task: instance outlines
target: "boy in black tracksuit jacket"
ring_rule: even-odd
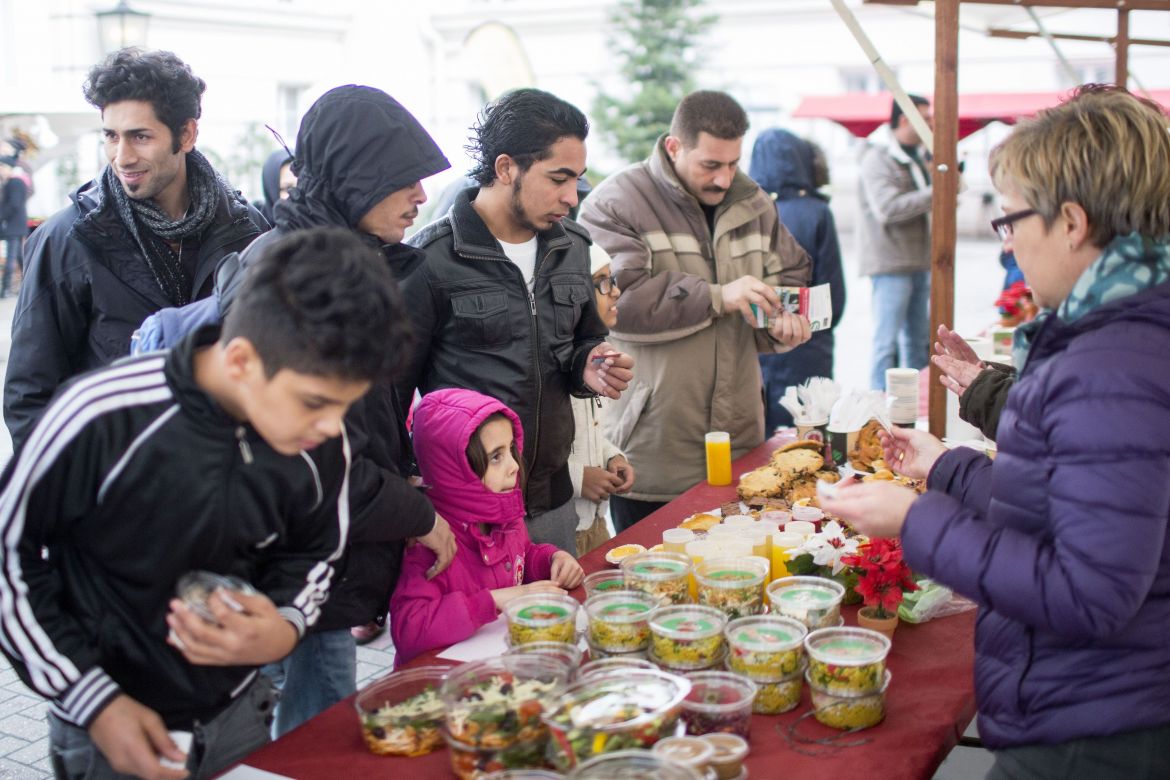
[[[285,656],[318,617],[348,533],[349,444],[341,421],[345,412],[393,363],[376,345],[407,328],[394,282],[380,257],[346,231],[300,231],[267,248],[240,293],[236,310],[223,324],[196,330],[170,353],[151,353],[84,375],[63,389],[5,471],[0,499],[0,645],[25,683],[51,700],[51,757],[58,777],[114,777],[116,772],[171,778],[207,777],[266,742],[273,696],[255,667]],[[217,622],[206,622],[174,598],[179,577],[199,569],[249,581],[260,593],[217,594],[207,601]],[[185,769],[160,769],[159,759],[184,760],[166,730],[195,732]]]

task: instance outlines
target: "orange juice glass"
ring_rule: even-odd
[[[730,437],[728,432],[712,432],[705,435],[707,478],[709,484],[715,486],[726,486],[732,482]]]
[[[772,564],[771,575],[772,580],[791,575],[786,564],[792,557],[791,552],[805,541],[802,534],[787,532],[778,532],[772,535],[771,544],[771,560]]]

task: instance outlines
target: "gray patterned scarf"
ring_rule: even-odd
[[[167,242],[179,242],[186,238],[199,237],[214,221],[221,193],[231,194],[230,186],[217,173],[205,156],[196,150],[186,153],[187,183],[191,204],[186,214],[178,220],[171,219],[153,200],[133,199],[128,196],[110,165],[103,174],[103,183],[110,194],[119,217],[138,245],[160,289],[174,307],[183,306],[191,301],[192,283],[178,255]]]

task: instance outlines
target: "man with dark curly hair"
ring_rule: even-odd
[[[122,49],[91,70],[84,86],[85,99],[100,110],[108,165],[101,175],[71,194],[71,203],[34,232],[27,245],[25,273],[14,319],[4,398],[4,417],[17,449],[23,443],[59,386],[75,374],[105,365],[129,352],[131,333],[148,315],[164,307],[183,305],[211,294],[215,266],[225,254],[242,249],[268,225],[195,148],[205,83],[171,52]]]
[[[567,216],[578,203],[577,180],[585,171],[587,121],[577,107],[536,88],[511,91],[483,110],[468,149],[477,163],[471,174],[479,186],[461,191],[447,215],[424,228],[411,240],[427,257],[403,282],[417,343],[403,389],[406,394],[452,386],[476,390],[501,400],[517,413],[524,427],[524,490],[531,539],[575,553],[577,520],[568,458],[576,430],[569,396],[618,398],[632,377],[633,360],[604,343],[608,331],[599,316],[592,288],[588,233]]]

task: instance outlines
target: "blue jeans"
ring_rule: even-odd
[[[273,738],[280,737],[356,691],[356,643],[349,629],[308,633],[289,656],[282,660],[265,666],[262,671],[282,693],[276,709],[276,718],[273,727]]]
[[[885,390],[885,369],[896,367],[920,369],[926,366],[929,360],[930,322],[929,306],[930,300],[930,271],[877,275],[872,276],[872,306],[875,319],[872,353],[871,389]]]

